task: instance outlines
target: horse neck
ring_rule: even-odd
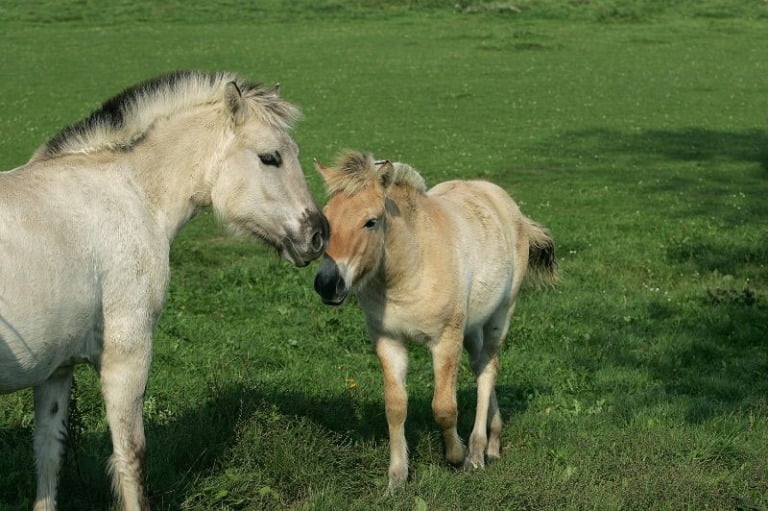
[[[150,130],[144,140],[127,155],[137,184],[146,197],[150,209],[157,223],[171,242],[185,223],[203,207],[210,205],[211,175],[219,166],[226,148],[227,130],[224,123],[218,118],[221,114],[214,106],[205,106],[158,121]]]
[[[382,279],[388,288],[407,286],[408,281],[417,282],[423,262],[421,255],[422,251],[420,244],[420,234],[424,197],[413,194],[399,194],[391,197],[397,209],[388,215],[384,259],[380,269]]]

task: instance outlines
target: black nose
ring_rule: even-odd
[[[341,276],[335,261],[329,257],[325,256],[317,272],[314,283],[314,289],[320,296],[325,304],[338,305],[342,303],[346,297],[347,292],[344,280]]]

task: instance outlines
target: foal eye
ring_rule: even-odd
[[[258,156],[262,164],[276,167],[280,167],[282,160],[279,152],[275,151],[274,153],[269,153],[259,154]]]
[[[377,224],[377,219],[375,218],[371,218],[366,221],[364,225],[364,228],[370,229],[376,226]]]

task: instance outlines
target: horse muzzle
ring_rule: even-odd
[[[314,289],[320,296],[323,302],[327,305],[339,306],[344,302],[348,295],[348,289],[337,263],[331,258],[326,256],[323,260],[316,274],[314,284]]]
[[[302,235],[296,236],[287,236],[282,240],[281,249],[281,255],[297,267],[304,267],[324,253],[329,237],[329,225],[324,215],[319,212],[307,214],[307,218],[304,224]]]

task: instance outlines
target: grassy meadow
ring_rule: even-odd
[[[258,243],[229,236],[208,211],[192,221],[173,245],[171,286],[156,334],[153,364],[146,396],[147,470],[153,510],[766,510],[768,499],[768,2],[755,0],[652,1],[596,0],[499,2],[412,0],[202,2],[3,0],[0,9],[0,170],[20,166],[40,143],[128,85],[173,69],[232,70],[259,82],[280,82],[283,96],[300,105],[305,115],[295,132],[307,178],[318,202],[326,200],[311,158],[328,163],[344,148],[367,149],[379,157],[412,163],[430,184],[453,178],[486,178],[506,188],[528,215],[549,227],[556,238],[562,281],[555,289],[523,291],[501,361],[498,394],[505,422],[502,460],[479,472],[457,472],[443,460],[440,434],[431,416],[432,368],[425,349],[412,348],[407,429],[412,478],[400,494],[384,498],[389,453],[380,372],[354,301],[339,309],[325,308],[312,289],[315,265],[296,271]],[[62,511],[106,510],[112,505],[105,465],[111,449],[95,372],[84,366],[77,371],[71,437],[58,495]],[[31,510],[34,492],[32,391],[0,396],[0,511]],[[472,426],[476,391],[466,360],[459,373],[460,434],[466,439]]]

